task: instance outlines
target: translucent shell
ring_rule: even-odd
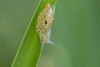
[[[37,22],[36,29],[39,34],[44,34],[48,32],[53,22],[53,20],[54,16],[53,11],[49,4],[47,5],[46,6],[40,14],[37,20]]]

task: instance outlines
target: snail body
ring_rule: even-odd
[[[52,22],[53,24],[54,15],[53,10],[50,5],[51,4],[47,4],[43,10],[38,17],[36,26],[36,30],[40,36],[41,42],[41,46],[45,43],[49,43],[54,44],[50,39],[51,28]]]

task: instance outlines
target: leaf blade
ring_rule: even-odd
[[[45,6],[45,5],[49,3],[55,5],[56,1],[57,0],[40,0],[39,6],[38,7],[33,17],[32,21],[29,26],[26,33],[25,34],[20,46],[17,53],[15,58],[11,67],[36,67],[41,53],[42,52],[38,49],[40,49],[41,43],[38,33],[36,31],[36,27],[35,29],[36,23],[38,16]]]

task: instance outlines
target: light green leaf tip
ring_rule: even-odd
[[[38,16],[45,6],[45,5],[49,3],[49,4],[54,5],[56,4],[56,0],[40,0],[40,2],[38,6],[36,11],[35,12],[31,22],[29,25],[27,30],[22,41],[20,46],[18,50],[14,60],[11,67],[37,67],[38,62],[41,52],[42,48],[41,50],[39,50],[41,45],[41,43],[38,33],[37,34],[36,30],[35,26],[36,28],[36,23]]]

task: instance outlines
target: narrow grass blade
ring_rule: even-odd
[[[38,33],[36,31],[36,23],[38,16],[45,6],[45,5],[49,3],[49,4],[54,5],[56,4],[56,0],[40,0],[40,2],[35,13],[33,19],[32,17],[32,22],[30,24],[25,34],[20,46],[14,60],[11,67],[37,67],[38,62],[40,54],[42,49],[40,50],[39,51],[41,44],[41,43]]]

